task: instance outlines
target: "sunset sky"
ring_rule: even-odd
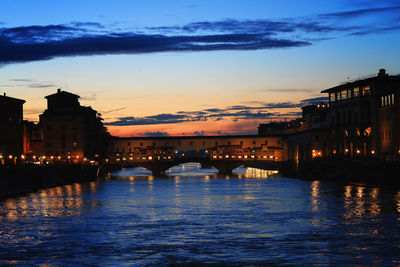
[[[43,0],[0,0],[0,90],[9,96],[24,99],[24,119],[36,121],[46,106],[45,96],[56,92],[58,88],[80,95],[82,104],[91,106],[101,114],[111,134],[121,136],[255,134],[259,123],[300,116],[300,106],[321,101],[320,91],[348,80],[376,73],[382,67],[392,74],[400,74],[400,0],[369,1],[365,0],[324,1],[316,0],[175,0],[148,0],[144,1],[126,0],[51,1]]]

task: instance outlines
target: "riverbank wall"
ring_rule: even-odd
[[[280,169],[280,173],[284,176],[296,178],[309,179],[326,180],[340,182],[348,182],[363,183],[375,185],[391,186],[392,185],[400,186],[400,162],[392,161],[380,161],[373,159],[364,159],[360,160],[348,159],[317,159],[305,162],[286,164],[285,168]]]
[[[98,168],[94,166],[68,165],[62,166],[47,166],[25,165],[19,166],[9,166],[0,168],[0,200],[15,196],[21,195],[34,192],[40,189],[44,189],[59,186],[77,183],[89,182],[97,179]]]

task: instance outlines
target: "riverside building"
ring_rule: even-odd
[[[47,100],[47,109],[39,116],[43,134],[43,157],[46,157],[46,160],[57,161],[80,162],[90,160],[95,160],[100,157],[105,153],[107,142],[107,132],[105,127],[103,126],[102,119],[97,111],[92,109],[91,107],[81,106],[78,99],[81,98],[77,95],[58,89],[56,93],[45,97]]]
[[[18,159],[20,159],[23,154],[23,105],[25,102],[25,100],[9,97],[5,94],[0,96],[0,127],[1,131],[0,138],[0,164],[10,163],[15,164]]]

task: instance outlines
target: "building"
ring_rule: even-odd
[[[43,155],[43,137],[42,128],[40,124],[28,121],[24,121],[24,154],[28,161],[29,163],[32,159],[34,161],[33,155],[34,156],[39,155]]]
[[[0,127],[1,131],[0,136],[0,160],[3,165],[5,162],[10,161],[15,163],[17,159],[20,159],[23,154],[23,105],[25,102],[24,100],[8,97],[4,92],[4,95],[0,96]]]
[[[302,108],[302,126],[296,132],[289,135],[288,138],[288,156],[289,160],[297,162],[311,160],[315,158],[320,158],[328,156],[328,140],[329,132],[327,122],[328,104],[321,102],[320,104],[314,105],[308,105]]]
[[[360,156],[373,156],[388,160],[398,158],[400,146],[399,123],[399,104],[396,102],[399,96],[400,84],[400,76],[388,75],[384,69],[380,69],[378,74],[342,84],[322,91],[329,94],[329,105],[327,118],[330,131],[329,155]]]
[[[106,151],[108,133],[103,125],[102,120],[99,113],[90,107],[81,106],[78,99],[81,98],[77,95],[58,89],[56,93],[45,97],[47,100],[47,109],[39,116],[43,134],[43,157],[54,161],[59,160],[64,161],[79,162],[85,160],[94,160],[102,156]]]

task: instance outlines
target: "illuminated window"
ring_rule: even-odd
[[[347,99],[347,90],[342,90],[341,93],[341,98],[342,100]]]
[[[335,93],[329,93],[329,96],[330,102],[334,102],[335,100]]]
[[[358,88],[354,88],[353,91],[353,97],[358,97],[359,95],[359,88],[357,87]]]
[[[366,86],[362,88],[363,96],[370,95],[370,86]]]
[[[340,91],[336,92],[336,100],[341,100],[340,96],[340,92],[338,92]]]

